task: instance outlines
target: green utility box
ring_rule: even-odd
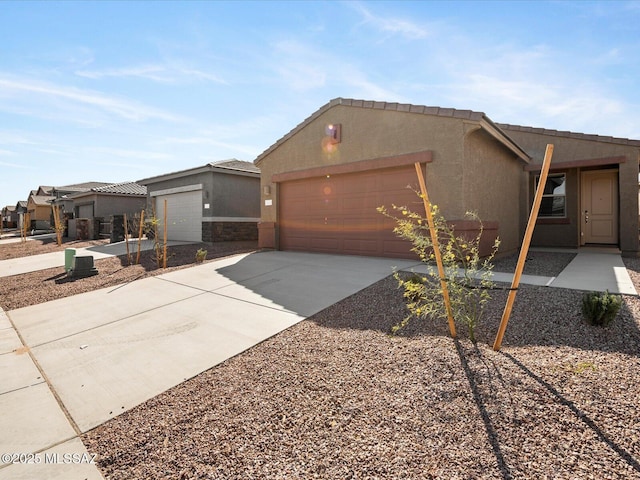
[[[67,248],[66,250],[65,248],[65,272],[68,272],[67,273],[71,270],[74,256],[75,256],[76,250],[71,248]]]

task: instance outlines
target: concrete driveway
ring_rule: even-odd
[[[0,479],[31,478],[102,478],[92,463],[50,463],[54,459],[64,459],[63,454],[77,454],[66,458],[89,460],[79,435],[184,381],[255,345],[321,310],[391,274],[394,268],[407,269],[417,265],[416,261],[273,251],[241,255],[113,287],[8,312],[0,321],[0,410],[0,452],[30,454],[38,464],[0,465]]]

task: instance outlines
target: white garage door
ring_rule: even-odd
[[[160,223],[159,231],[158,232],[161,239],[163,235],[164,204],[166,199],[167,209],[167,240],[202,242],[202,190],[191,191],[164,195],[160,195],[156,197],[156,213]]]

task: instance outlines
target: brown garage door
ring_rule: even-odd
[[[376,211],[377,207],[384,205],[390,210],[392,205],[408,205],[419,213],[422,203],[412,188],[417,189],[417,178],[413,165],[397,168],[319,177],[283,182],[280,186],[279,212],[280,222],[280,249],[287,250],[408,258],[416,257],[410,252],[411,244],[398,238],[393,232],[394,222]]]

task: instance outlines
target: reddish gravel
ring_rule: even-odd
[[[620,316],[606,329],[588,326],[580,316],[580,291],[521,286],[500,353],[491,348],[507,294],[497,290],[476,333],[478,344],[468,342],[463,326],[459,326],[460,340],[451,340],[445,320],[414,322],[396,338],[389,335],[391,327],[407,314],[394,278],[389,277],[321,312],[249,350],[160,395],[85,434],[82,438],[89,451],[98,454],[98,465],[106,479],[334,479],[440,478],[449,479],[640,479],[640,299],[626,295]],[[6,310],[160,273],[149,251],[140,266],[128,266],[123,257],[97,261],[100,275],[72,282],[55,282],[65,275],[62,268],[11,277],[11,281],[0,281],[0,302]],[[531,253],[525,273],[554,276],[571,260],[572,254]],[[170,269],[192,266],[199,245],[171,248]],[[230,243],[204,246],[212,258],[255,249],[255,244]],[[636,287],[640,289],[640,259],[624,259]],[[515,257],[497,260],[495,270],[508,271],[515,265]],[[57,248],[45,244],[33,254]]]
[[[640,300],[628,295],[619,317],[606,329],[586,325],[579,313],[580,291],[525,286],[520,289],[501,352],[494,352],[491,347],[507,294],[498,290],[477,333],[477,346],[465,339],[462,327],[460,341],[450,339],[445,320],[412,323],[398,338],[389,336],[390,327],[405,315],[405,307],[394,280],[389,277],[302,322],[242,354],[158,396],[82,436],[89,451],[99,455],[99,467],[107,479],[287,479],[328,478],[379,479],[395,478],[496,479],[640,479]],[[555,257],[544,262],[546,272],[561,269],[567,258]],[[640,262],[635,258],[626,264],[637,281]]]

